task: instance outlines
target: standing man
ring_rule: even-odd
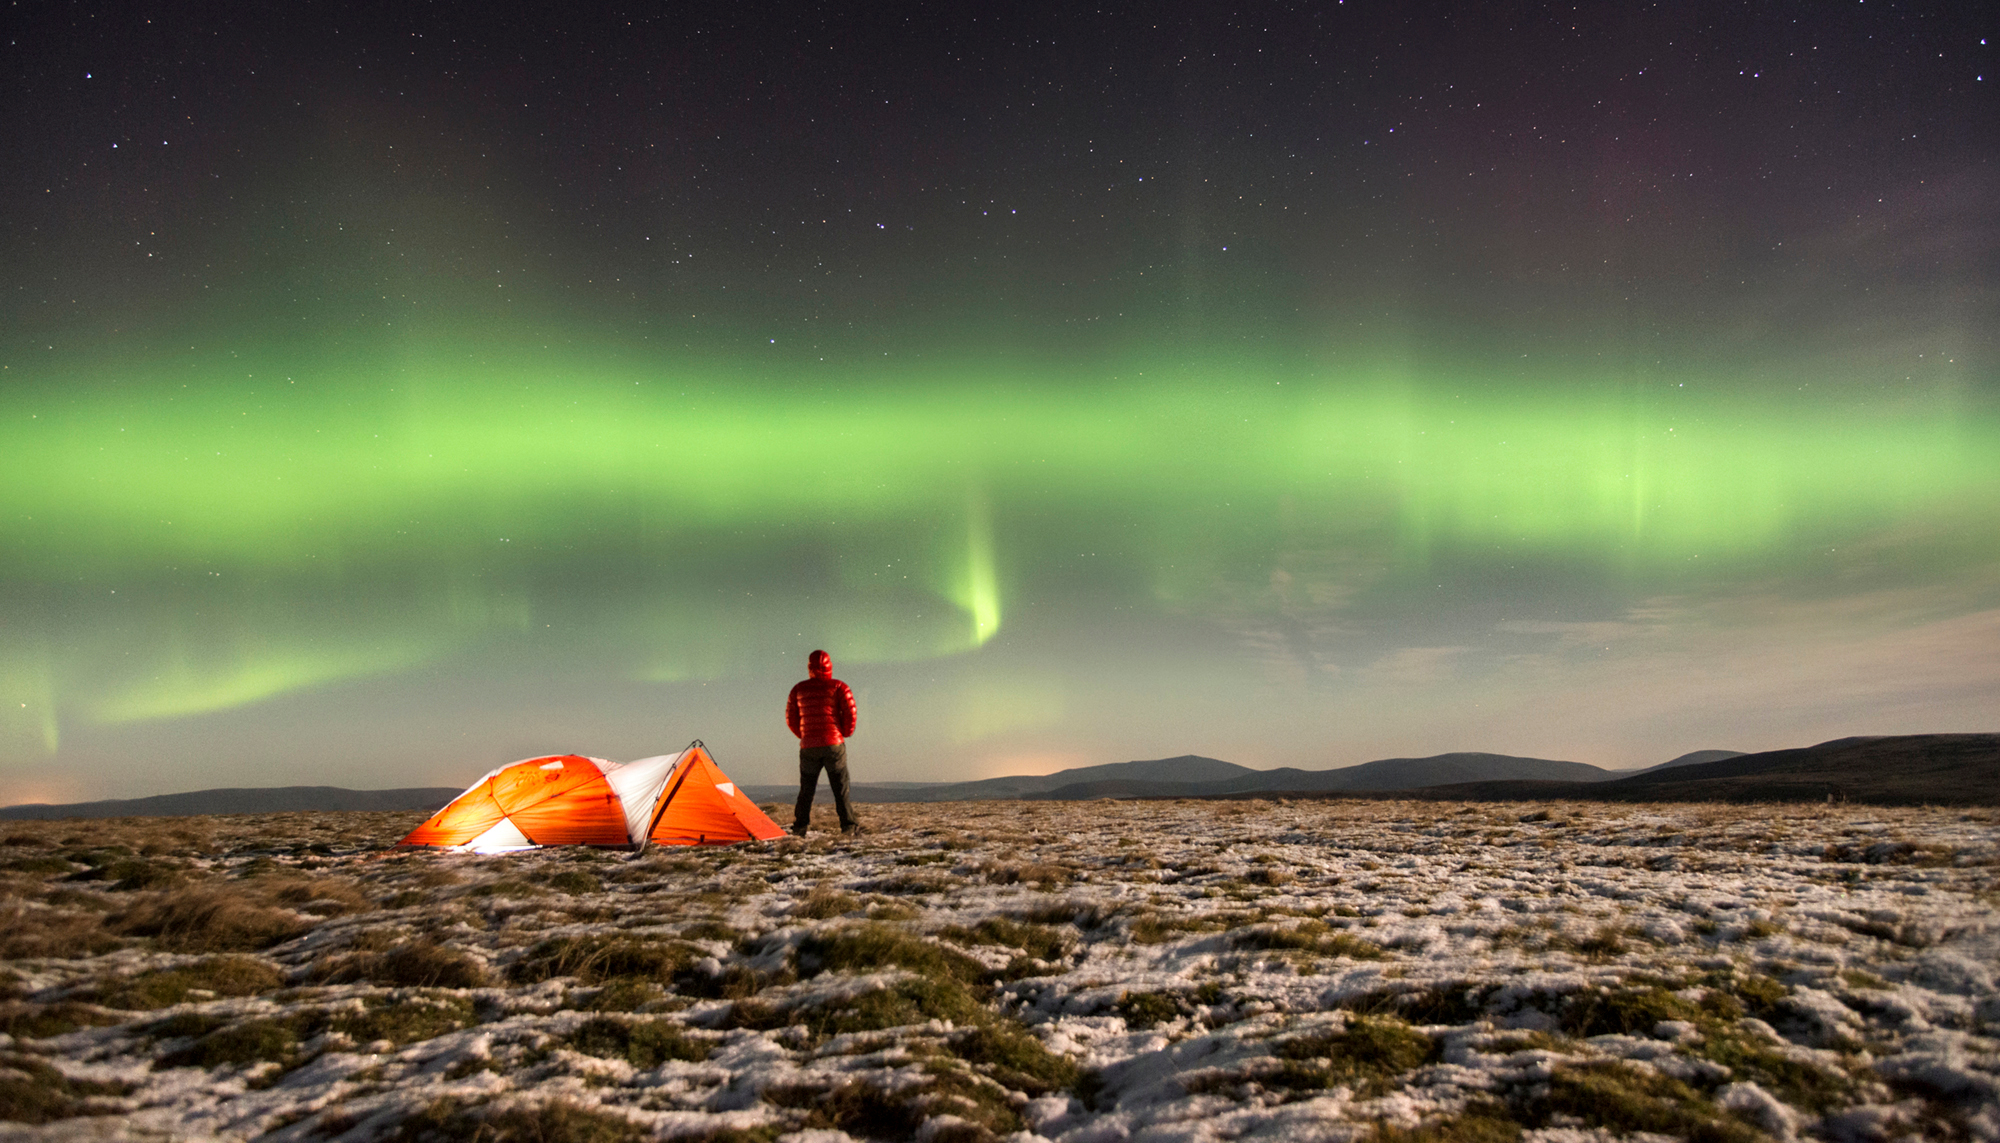
[[[849,685],[832,677],[830,656],[823,650],[814,650],[808,658],[809,677],[793,687],[787,701],[786,724],[800,740],[800,788],[792,834],[803,837],[807,832],[821,768],[826,770],[843,834],[859,834],[862,828],[853,815],[849,797],[850,783],[846,761],[845,738],[855,732],[856,704]]]

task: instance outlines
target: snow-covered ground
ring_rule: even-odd
[[[554,849],[507,857],[383,850],[420,815],[358,814],[11,824],[0,839],[0,947],[8,993],[0,1024],[0,1137],[33,1139],[524,1140],[1151,1139],[1296,1139],[1568,1143],[1679,1138],[1710,1142],[2000,1137],[2000,812],[1862,807],[1253,801],[945,804],[867,807],[868,835],[641,855]]]

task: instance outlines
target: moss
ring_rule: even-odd
[[[622,1021],[607,1017],[597,1017],[581,1025],[568,1039],[569,1045],[579,1052],[605,1058],[621,1058],[640,1069],[651,1069],[669,1060],[699,1062],[708,1059],[710,1046],[689,1036],[677,1026],[665,1020]]]
[[[625,934],[609,934],[554,938],[537,945],[508,971],[515,983],[532,983],[560,977],[574,977],[586,984],[601,984],[622,976],[668,984],[704,953],[694,946],[678,941],[657,941]]]
[[[91,1102],[92,1097],[124,1095],[130,1090],[127,1086],[69,1079],[51,1065],[32,1056],[0,1053],[0,1122],[38,1124],[83,1116],[118,1114],[122,1109],[115,1105]]]
[[[254,996],[284,986],[284,976],[270,963],[246,956],[218,956],[177,968],[149,971],[104,987],[100,992],[99,1002],[107,1007],[131,1010],[157,1009],[180,1003],[194,990],[201,990],[228,997]]]
[[[799,945],[797,957],[801,976],[810,977],[826,971],[873,972],[896,966],[938,981],[954,981],[962,985],[978,984],[986,974],[982,964],[961,953],[885,925],[869,924],[806,937]]]

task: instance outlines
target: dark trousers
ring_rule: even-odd
[[[800,791],[795,810],[794,832],[804,834],[809,827],[811,809],[816,793],[820,771],[825,769],[842,830],[856,824],[850,801],[850,783],[844,744],[827,746],[805,747],[800,748]]]

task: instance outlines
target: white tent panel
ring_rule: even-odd
[[[655,756],[605,769],[605,780],[619,797],[627,820],[628,836],[634,846],[643,847],[656,803],[677,765],[687,752]]]
[[[510,819],[502,818],[499,822],[468,842],[465,847],[475,852],[484,853],[498,852],[513,849],[532,847],[533,843],[526,837]]]

